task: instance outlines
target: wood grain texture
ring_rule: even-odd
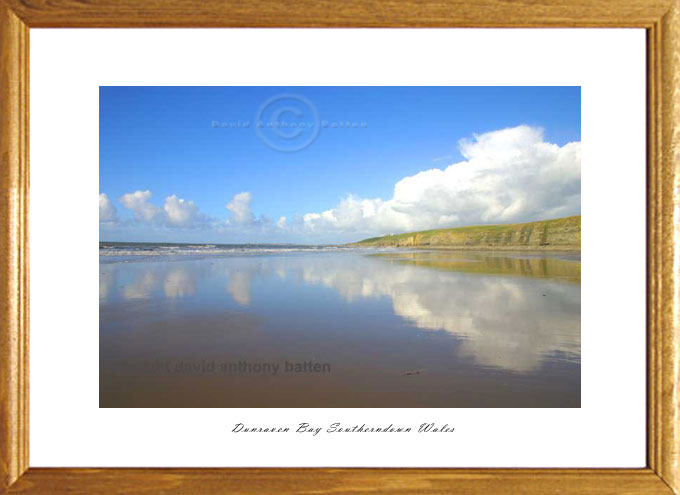
[[[27,214],[28,185],[28,29],[4,4],[0,5],[0,289],[0,488],[7,486],[19,477],[28,467],[28,294],[27,290],[28,274]]]
[[[280,495],[316,495],[321,494],[344,495],[371,494],[379,495],[436,494],[484,494],[561,495],[570,493],[600,495],[671,495],[670,488],[651,470],[461,470],[441,469],[164,469],[31,469],[9,490],[11,494],[49,495],[61,493],[72,495],[92,495],[122,493],[132,495],[199,495],[218,494],[241,495],[267,494]]]
[[[663,313],[662,278],[663,243],[661,243],[661,229],[657,228],[663,216],[661,173],[660,167],[648,166],[647,171],[648,192],[647,197],[647,223],[648,227],[647,248],[648,255],[647,260],[647,310],[648,332],[647,336],[648,372],[647,382],[648,410],[647,415],[648,437],[648,466],[654,469],[659,465],[660,451],[662,445],[660,431],[661,409],[659,405],[661,394],[662,377],[658,371],[661,367],[661,321]],[[657,116],[661,114],[661,34],[660,25],[657,24],[647,31],[647,134],[648,138],[647,157],[648,164],[655,164],[659,162],[661,154],[661,127]]]
[[[13,10],[31,27],[287,27],[435,27],[578,26],[651,26],[669,9],[670,0],[477,0],[473,2],[464,0],[199,0],[9,0]]]
[[[492,494],[496,493],[549,494],[680,494],[680,29],[680,0],[475,0],[333,1],[233,0],[0,0],[0,490],[31,495],[128,493],[133,494],[339,494]],[[648,306],[649,338],[648,469],[631,470],[355,469],[28,469],[28,95],[28,26],[132,27],[137,26],[293,27],[298,26],[367,27],[435,26],[446,27],[489,26],[619,26],[648,28]]]
[[[660,264],[652,275],[659,278],[659,327],[651,330],[657,334],[657,349],[658,359],[650,372],[658,376],[655,424],[657,428],[656,464],[651,465],[676,493],[680,493],[680,185],[680,2],[675,2],[660,22],[660,64],[661,78],[660,82],[661,100],[657,115],[660,127],[659,141],[660,149],[657,161],[651,165],[659,170],[660,176],[658,180],[660,209],[656,223],[650,227],[656,229]]]

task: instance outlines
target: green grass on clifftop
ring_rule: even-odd
[[[445,229],[439,229],[369,238],[349,245],[367,247],[425,247],[429,246],[442,247],[483,248],[504,248],[572,249],[580,250],[580,233],[581,217],[579,215],[557,219],[517,224],[471,226]]]

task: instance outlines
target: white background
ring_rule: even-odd
[[[196,30],[31,30],[31,423],[30,466],[424,466],[501,467],[644,467],[645,461],[645,34],[643,30]],[[98,409],[98,85],[581,85],[582,97],[582,409]],[[454,434],[343,434],[311,436],[307,434],[230,434],[231,427],[238,421],[253,425],[294,425],[304,421],[324,428],[332,422],[415,425],[432,420],[456,426]]]

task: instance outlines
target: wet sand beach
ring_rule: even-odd
[[[100,255],[100,407],[580,407],[580,257],[579,253],[421,250],[347,250],[323,252],[247,253],[225,256],[194,256],[118,258]]]

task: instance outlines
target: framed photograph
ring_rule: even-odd
[[[2,323],[0,346],[0,464],[3,493],[491,493],[509,490],[525,493],[676,493],[680,490],[678,408],[678,197],[680,2],[639,0],[524,4],[489,3],[311,4],[208,2],[26,3],[0,0],[0,96]]]

